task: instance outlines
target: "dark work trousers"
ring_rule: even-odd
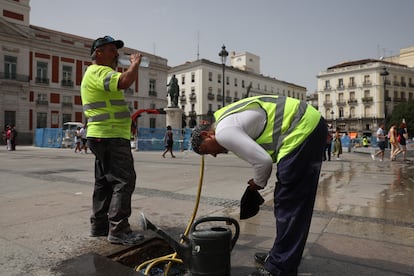
[[[95,155],[95,183],[93,197],[93,212],[90,219],[92,231],[98,231],[108,229],[108,221],[109,223],[109,232],[116,235],[118,233],[131,231],[128,219],[131,214],[131,197],[135,187],[136,176],[131,148],[130,141],[126,139],[116,138],[88,138],[88,146]]]
[[[318,125],[306,140],[296,149],[281,159],[277,165],[277,181],[274,193],[274,213],[276,220],[276,238],[273,247],[265,264],[265,268],[274,275],[281,276],[296,276],[298,267],[300,263],[307,238],[310,226],[317,189],[324,151],[326,143],[327,129],[325,120],[322,118]]]

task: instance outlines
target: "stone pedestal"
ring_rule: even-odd
[[[166,126],[170,125],[172,128],[173,129],[181,129],[182,127],[182,116],[183,110],[179,108],[171,107],[166,107],[168,108],[164,108],[164,110],[166,113]]]

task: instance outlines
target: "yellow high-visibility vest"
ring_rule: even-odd
[[[266,112],[267,120],[265,128],[261,135],[255,141],[265,149],[276,163],[282,158],[294,150],[309,136],[319,123],[321,116],[319,112],[311,106],[297,99],[283,96],[269,96],[258,96],[246,98],[226,106],[216,111],[214,115],[217,124],[228,115],[250,109],[260,107]]]
[[[115,71],[110,67],[93,64],[89,66],[84,75],[81,85],[81,93],[83,109],[84,113],[88,120],[88,129],[87,136],[98,138],[121,138],[130,139],[131,118],[129,109],[124,97],[123,91],[118,89],[118,81],[121,73]]]

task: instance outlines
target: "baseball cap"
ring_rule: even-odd
[[[115,44],[117,48],[118,49],[123,47],[124,46],[124,42],[121,40],[116,40],[110,36],[103,36],[105,37],[97,38],[93,43],[91,49],[91,56],[95,50],[100,47],[107,44]]]

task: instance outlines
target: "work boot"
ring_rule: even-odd
[[[114,244],[131,245],[135,245],[140,243],[140,241],[144,239],[144,236],[143,235],[136,232],[131,231],[127,233],[111,234],[109,234],[107,238],[108,241]]]
[[[105,224],[99,224],[99,226],[93,225],[91,227],[90,237],[99,237],[108,236],[109,231],[109,227],[107,223]]]
[[[255,261],[262,266],[264,266],[264,265],[266,261],[269,256],[268,253],[260,252],[256,252],[254,256]]]
[[[272,276],[273,274],[269,272],[265,269],[264,268],[260,268],[256,270],[256,271],[249,274],[247,275],[250,276]]]
[[[108,229],[104,230],[91,230],[90,237],[102,237],[106,236],[104,237],[108,236],[108,231],[109,233]]]

